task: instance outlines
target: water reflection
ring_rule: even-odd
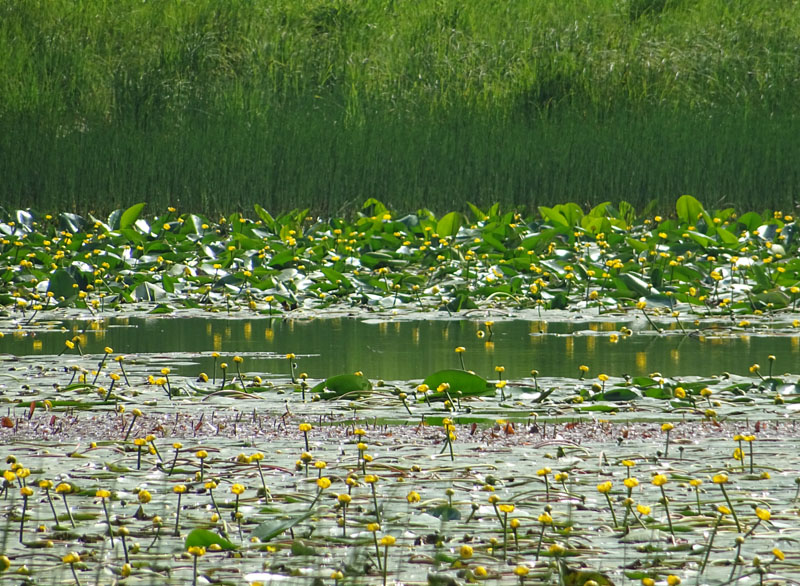
[[[776,371],[790,370],[800,354],[800,336],[774,333],[721,335],[712,329],[702,336],[659,336],[643,330],[615,343],[609,338],[616,324],[600,323],[552,323],[519,321],[494,323],[490,332],[482,321],[431,321],[366,323],[355,319],[284,320],[270,319],[235,320],[194,318],[126,318],[92,322],[67,322],[51,330],[31,332],[16,331],[2,340],[3,353],[54,355],[62,351],[66,339],[78,335],[86,353],[101,354],[105,346],[111,346],[117,353],[132,354],[189,353],[192,364],[176,367],[189,375],[212,367],[211,352],[245,355],[245,370],[256,374],[283,373],[285,369],[284,354],[292,352],[299,356],[299,368],[314,377],[361,370],[371,378],[398,379],[421,378],[438,369],[459,367],[456,346],[465,346],[465,366],[486,377],[494,378],[494,366],[503,365],[508,379],[527,377],[535,367],[543,376],[576,376],[578,364],[590,365],[590,373],[643,375],[657,370],[666,375],[707,375],[728,372],[746,374],[750,363],[765,362],[768,354],[777,356]]]

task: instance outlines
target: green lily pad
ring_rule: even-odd
[[[350,398],[362,396],[372,390],[372,385],[370,381],[362,375],[352,374],[344,374],[331,377],[320,383],[311,389],[312,394],[319,394],[321,398],[328,400],[331,399],[336,399],[346,395]]]
[[[461,519],[461,514],[459,510],[446,504],[442,504],[431,509],[428,513],[432,516],[440,519],[444,521],[459,520]]]
[[[311,509],[298,516],[277,523],[268,521],[260,524],[253,530],[252,535],[256,537],[263,542],[268,541],[282,534],[312,516],[316,511]]]
[[[207,547],[213,544],[219,545],[224,550],[233,550],[238,549],[236,545],[214,532],[203,529],[193,529],[187,536],[185,542],[185,549],[187,550],[191,547]]]
[[[423,382],[432,392],[428,400],[447,400],[447,393],[453,399],[461,397],[491,396],[495,394],[495,386],[476,374],[464,370],[454,369],[448,369],[436,372],[425,378]],[[449,385],[448,393],[436,392],[439,387],[445,383]]]

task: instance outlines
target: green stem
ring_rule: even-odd
[[[180,534],[180,522],[181,500],[182,494],[178,492],[178,499],[176,513],[176,519],[174,531],[174,536],[178,537]]]
[[[378,564],[378,569],[382,571],[382,565],[380,553],[380,550],[376,532],[373,532],[373,538],[376,550],[376,557]]]
[[[724,497],[730,509],[736,525],[737,531],[741,533],[741,526],[735,511],[725,488],[724,484],[719,484],[722,491]]]
[[[609,494],[606,491],[605,495],[611,512],[612,518],[614,524],[614,528],[618,526],[617,520]]]
[[[263,474],[262,468],[259,460],[256,460],[257,466],[263,489],[264,493],[264,497],[267,502],[271,500],[269,492],[264,479]]]
[[[23,541],[24,524],[26,512],[28,501],[28,497],[25,495],[23,495],[23,507],[20,521],[19,536],[19,541],[22,545]]]
[[[375,509],[375,514],[377,523],[381,523],[380,515],[378,505],[375,483],[371,484],[372,491],[373,501]]]
[[[62,493],[62,496],[67,513],[72,527],[75,528],[76,526],[70,509],[67,501],[67,497],[66,493]]]
[[[58,516],[56,511],[50,491],[46,489],[45,493],[47,497],[49,505],[51,509],[53,516],[55,525],[58,526],[59,524]]]
[[[389,546],[385,544],[384,548],[384,552],[383,573],[383,586],[386,586],[387,582],[388,559],[388,552]]]
[[[81,586],[74,564],[70,564],[71,569],[73,576],[75,580],[76,586]]]
[[[105,498],[101,499],[106,519],[108,528],[108,533],[110,538],[112,549],[114,546],[114,541],[112,528],[109,514],[106,503]]]
[[[507,536],[508,532],[507,519],[508,514],[504,512],[503,525],[503,549],[504,553],[503,560],[507,559]]]
[[[659,487],[661,488],[662,498],[666,513],[669,527],[670,529],[670,533],[674,536],[674,529],[672,523],[668,506],[669,499],[666,495],[663,485]]]

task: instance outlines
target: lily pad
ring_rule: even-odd
[[[428,400],[447,400],[447,395],[454,399],[460,397],[490,396],[495,394],[495,386],[476,374],[468,371],[456,369],[449,369],[436,372],[425,378],[423,382],[432,392]],[[448,385],[447,393],[436,391],[444,384]]]
[[[372,391],[372,384],[367,378],[362,375],[356,374],[344,374],[331,377],[320,383],[311,389],[312,394],[319,394],[321,398],[328,400],[333,399],[337,399],[347,395],[347,398],[356,398]]]
[[[199,546],[208,548],[207,547],[214,544],[219,545],[224,550],[233,550],[238,549],[236,545],[214,532],[203,529],[193,529],[187,536],[185,542],[185,549],[187,550],[191,547]]]

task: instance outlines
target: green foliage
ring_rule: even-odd
[[[203,216],[169,210],[153,218],[141,217],[141,204],[111,212],[107,222],[70,213],[44,217],[31,210],[0,211],[0,274],[5,290],[0,303],[22,310],[44,311],[66,306],[82,309],[116,308],[128,303],[146,303],[150,314],[169,313],[181,308],[247,310],[270,316],[301,306],[321,309],[335,303],[380,309],[408,307],[457,313],[495,303],[518,308],[557,309],[633,307],[641,300],[657,311],[686,307],[729,315],[794,308],[800,299],[800,270],[796,219],[784,212],[767,210],[738,217],[733,208],[709,211],[695,197],[684,195],[675,203],[676,217],[638,217],[630,204],[600,204],[587,211],[575,202],[539,207],[539,217],[513,210],[502,213],[496,203],[485,212],[475,205],[476,224],[465,225],[461,212],[450,212],[439,218],[427,208],[399,218],[381,201],[370,197],[356,218],[313,218],[307,209],[295,209],[275,217],[258,205],[255,219],[235,213],[216,222]],[[371,390],[368,378],[343,374],[320,383],[313,391],[328,399]]]
[[[0,109],[0,200],[12,206],[106,212],[147,199],[152,206],[180,205],[212,213],[251,209],[256,202],[275,213],[300,206],[335,214],[375,195],[396,205],[446,210],[466,198],[483,209],[500,200],[506,206],[552,206],[571,196],[582,203],[624,198],[640,209],[654,197],[664,210],[676,195],[689,192],[744,206],[755,198],[772,206],[789,206],[799,189],[795,163],[798,159],[795,71],[800,69],[800,27],[792,3],[668,2],[653,0],[581,2],[555,7],[546,3],[512,2],[500,10],[448,0],[424,0],[412,6],[368,0],[360,3],[319,0],[150,3],[54,2],[13,2],[0,9]]]
[[[436,231],[440,237],[444,237],[455,236],[463,223],[463,215],[457,212],[451,212],[443,216],[439,221],[438,220]]]
[[[312,394],[318,394],[324,399],[353,398],[369,393],[372,389],[371,381],[362,375],[356,374],[343,374],[330,377],[315,386],[311,390]]]
[[[185,540],[184,550],[187,550],[191,547],[199,546],[207,548],[212,544],[216,544],[220,546],[222,550],[233,550],[238,549],[236,545],[216,533],[208,530],[196,528],[189,532]]]
[[[317,512],[312,509],[283,521],[276,522],[271,520],[263,522],[253,530],[252,535],[263,542],[269,541],[289,530],[310,517]]]
[[[454,400],[459,397],[463,398],[495,395],[495,386],[479,376],[467,371],[456,369],[447,369],[428,375],[423,382],[430,389],[429,400],[443,401],[448,400],[448,396]],[[437,390],[444,384],[448,385],[446,392]]]

